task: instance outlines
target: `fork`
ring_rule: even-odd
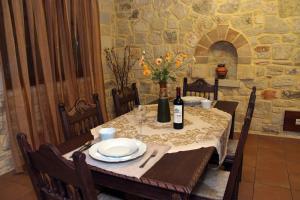
[[[154,150],[150,156],[150,157],[147,158],[139,167],[139,168],[143,168],[148,162],[149,160],[157,155],[158,151],[156,150]]]
[[[85,145],[83,145],[77,150],[76,151],[82,152],[86,150],[92,146],[92,141],[87,141],[87,142],[83,144]],[[72,155],[74,154],[70,155],[70,158],[72,158]]]

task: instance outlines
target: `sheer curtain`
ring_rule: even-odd
[[[1,0],[0,7],[0,47],[1,51],[0,58],[1,73],[4,81],[8,124],[10,135],[11,147],[15,163],[15,170],[20,172],[22,163],[15,137],[17,132],[25,132],[34,149],[46,142],[57,144],[63,141],[63,137],[57,108],[58,102],[63,102],[70,108],[77,98],[83,98],[91,100],[91,93],[98,93],[104,119],[107,119],[102,67],[101,62],[100,26],[97,0],[82,1],[74,0]]]

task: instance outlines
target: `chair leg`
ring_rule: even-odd
[[[241,159],[241,164],[239,170],[238,179],[240,183],[242,176],[243,162],[243,155]]]

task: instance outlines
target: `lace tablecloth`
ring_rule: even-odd
[[[156,121],[157,111],[157,105],[146,105],[146,113],[145,120],[141,123],[139,122],[137,112],[133,111],[112,120],[91,130],[92,134],[97,138],[100,129],[106,127],[112,127],[117,128],[116,137],[136,138],[146,143],[152,143],[169,145],[171,147],[168,153],[174,153],[180,151],[186,151],[205,147],[214,146],[218,152],[220,165],[222,163],[226,155],[228,139],[232,122],[232,116],[229,114],[215,108],[207,109],[200,107],[185,107],[184,118],[184,128],[180,130],[173,129],[173,121],[166,123],[160,123]]]

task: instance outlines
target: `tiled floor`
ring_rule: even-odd
[[[246,145],[244,155],[243,176],[240,184],[239,199],[242,200],[248,200],[252,199],[257,200],[283,200],[287,199],[300,200],[300,140],[292,139],[286,139],[275,137],[249,135]],[[14,175],[10,173],[0,177],[0,200],[36,200],[34,193],[27,175]]]

